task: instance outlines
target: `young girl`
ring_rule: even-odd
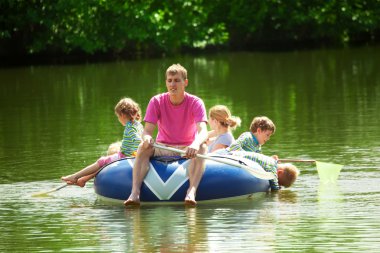
[[[209,109],[209,122],[211,129],[208,133],[209,138],[208,145],[208,152],[213,152],[217,150],[226,148],[232,144],[235,140],[231,132],[233,130],[240,125],[241,121],[239,117],[231,116],[231,112],[226,106],[222,105],[216,105]]]
[[[115,113],[119,121],[125,128],[122,141],[119,152],[99,158],[96,162],[77,172],[71,175],[65,176],[60,178],[68,184],[75,184],[81,187],[83,187],[87,181],[91,179],[98,172],[100,168],[112,162],[120,159],[125,157],[129,157],[134,155],[141,141],[141,137],[143,129],[143,127],[139,120],[141,119],[141,110],[138,104],[129,98],[124,98],[119,101],[115,107]]]

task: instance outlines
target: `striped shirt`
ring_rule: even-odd
[[[261,153],[261,146],[258,141],[256,137],[250,132],[243,132],[236,141],[230,145],[227,149],[228,152],[237,151],[248,151],[252,152]]]
[[[279,190],[280,188],[278,181],[277,170],[277,161],[271,157],[258,153],[253,152],[239,151],[232,151],[231,154],[237,156],[243,157],[255,162],[257,162],[265,171],[273,173],[274,177],[274,179],[270,180],[270,186],[272,190]]]
[[[141,123],[138,121],[130,121],[126,123],[125,128],[123,135],[123,138],[121,146],[121,151],[124,155],[128,157],[132,156],[136,152],[141,141],[141,136],[143,131],[143,127]]]

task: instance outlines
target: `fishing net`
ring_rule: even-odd
[[[316,165],[319,177],[322,183],[333,183],[337,181],[338,177],[343,166],[344,165],[328,163],[320,162],[316,161]]]

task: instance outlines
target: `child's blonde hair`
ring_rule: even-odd
[[[268,117],[264,116],[257,116],[259,117],[255,117],[251,123],[250,128],[250,129],[252,133],[256,133],[258,128],[259,128],[264,131],[268,130],[272,131],[272,135],[273,133],[274,135],[276,128],[273,122]]]
[[[209,118],[212,118],[218,121],[221,125],[232,129],[233,131],[236,127],[240,126],[241,122],[240,118],[235,116],[232,116],[230,111],[226,106],[222,105],[215,105],[209,109]]]
[[[117,104],[114,109],[116,114],[119,115],[125,115],[132,121],[137,120],[135,121],[139,121],[141,118],[141,110],[139,106],[136,102],[129,98],[122,98]]]
[[[109,145],[107,152],[107,156],[118,153],[120,150],[122,142],[120,141],[116,142],[115,142]]]
[[[187,78],[187,71],[182,65],[178,64],[172,64],[166,71],[166,78],[170,73],[170,75],[174,75],[179,74],[182,76],[183,80],[186,80]]]
[[[298,176],[300,173],[297,167],[292,164],[288,163],[283,163],[285,164],[278,164],[278,168],[276,169],[282,169],[283,171],[282,176],[281,185],[287,188],[291,186],[296,180]]]

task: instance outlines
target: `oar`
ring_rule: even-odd
[[[268,180],[274,179],[274,175],[272,173],[264,171],[256,170],[246,165],[218,158],[209,156],[208,155],[196,154],[197,157],[214,161],[237,167],[239,167],[245,170],[252,175],[256,177],[261,179]],[[170,147],[168,147],[158,144],[154,143],[153,145],[156,149],[157,148],[174,152],[182,154],[186,154],[186,151]]]
[[[315,163],[317,161],[315,160],[299,159],[278,159],[279,162],[283,162],[287,163],[298,162]]]
[[[299,159],[280,159],[277,161],[282,162],[298,162],[315,163],[320,180],[324,182],[335,182],[337,179],[343,166],[343,165],[339,164],[320,162],[315,160]]]
[[[49,194],[50,193],[55,192],[63,188],[64,188],[70,184],[66,184],[66,183],[62,185],[53,189],[47,191],[39,192],[32,194],[32,197],[44,196]]]

